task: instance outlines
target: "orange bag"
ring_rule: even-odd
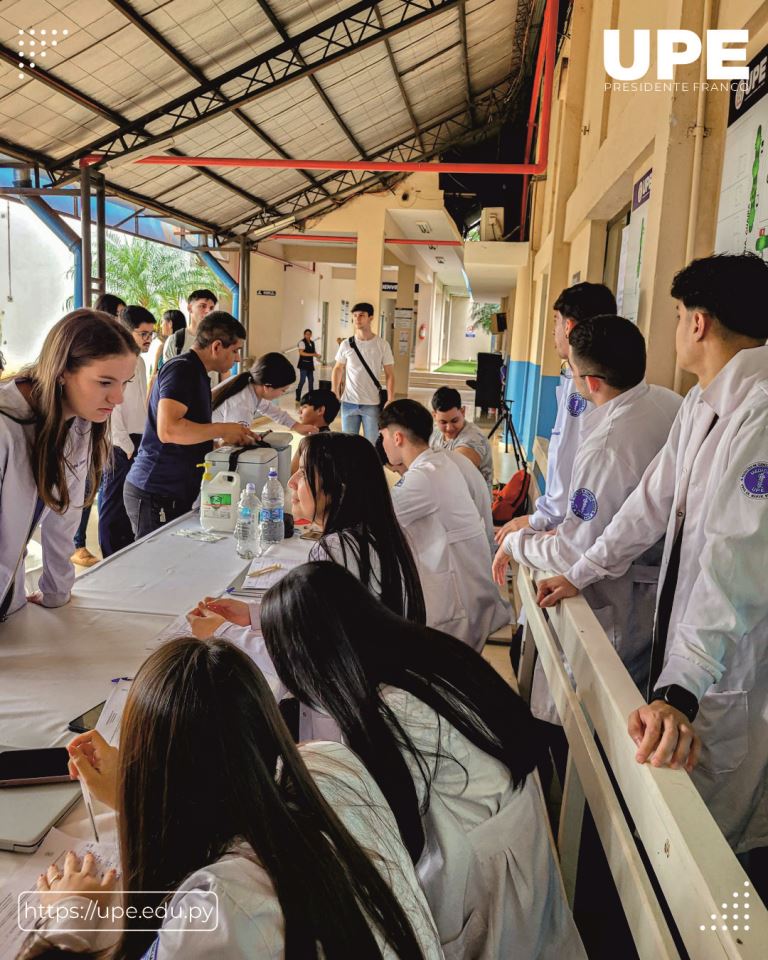
[[[528,511],[528,498],[531,478],[527,469],[523,467],[517,471],[504,486],[492,493],[492,517],[495,525],[501,525],[516,517],[525,515]]]

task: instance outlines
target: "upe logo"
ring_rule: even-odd
[[[726,61],[746,63],[747,30],[706,30],[707,79],[728,80],[743,80],[749,77],[748,66],[726,65]],[[651,30],[634,30],[632,63],[629,67],[622,64],[620,54],[620,31],[616,30],[604,30],[604,64],[606,72],[614,79],[624,81],[638,80],[646,76],[650,67],[651,45]],[[702,51],[702,42],[699,36],[691,31],[679,29],[656,30],[657,56],[657,80],[672,80],[674,66],[692,63],[700,58]],[[725,46],[735,43],[739,46]]]

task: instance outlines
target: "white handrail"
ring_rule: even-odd
[[[535,602],[536,587],[527,568],[519,568],[518,587],[527,618],[519,677],[522,694],[530,690],[534,656],[537,652],[570,746],[559,841],[566,890],[572,893],[581,826],[580,805],[584,798],[589,804],[640,958],[679,957],[651,880],[592,732],[597,735],[608,765],[688,954],[696,960],[757,960],[766,956],[768,914],[686,772],[637,764],[635,745],[627,733],[627,717],[644,701],[587,603],[579,596],[544,612]],[[563,661],[567,662],[575,682],[571,681]]]

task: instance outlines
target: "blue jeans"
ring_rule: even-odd
[[[380,409],[378,404],[361,404],[342,402],[341,406],[342,428],[343,432],[358,435],[362,424],[364,436],[372,443],[376,442],[379,430],[378,426]]]
[[[300,399],[303,393],[303,386],[306,380],[308,387],[308,392],[311,392],[314,388],[314,369],[303,368],[299,367],[299,381],[296,390],[296,396],[297,400]]]

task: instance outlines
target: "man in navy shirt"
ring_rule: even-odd
[[[253,441],[251,431],[237,423],[211,423],[211,403],[210,372],[225,373],[240,359],[246,332],[242,325],[227,312],[217,311],[207,315],[199,324],[193,346],[189,351],[166,362],[158,374],[149,399],[147,421],[141,444],[124,484],[124,502],[136,540],[190,510],[199,492],[201,476],[198,466],[212,449],[214,439],[221,436],[226,444],[245,445]]]

